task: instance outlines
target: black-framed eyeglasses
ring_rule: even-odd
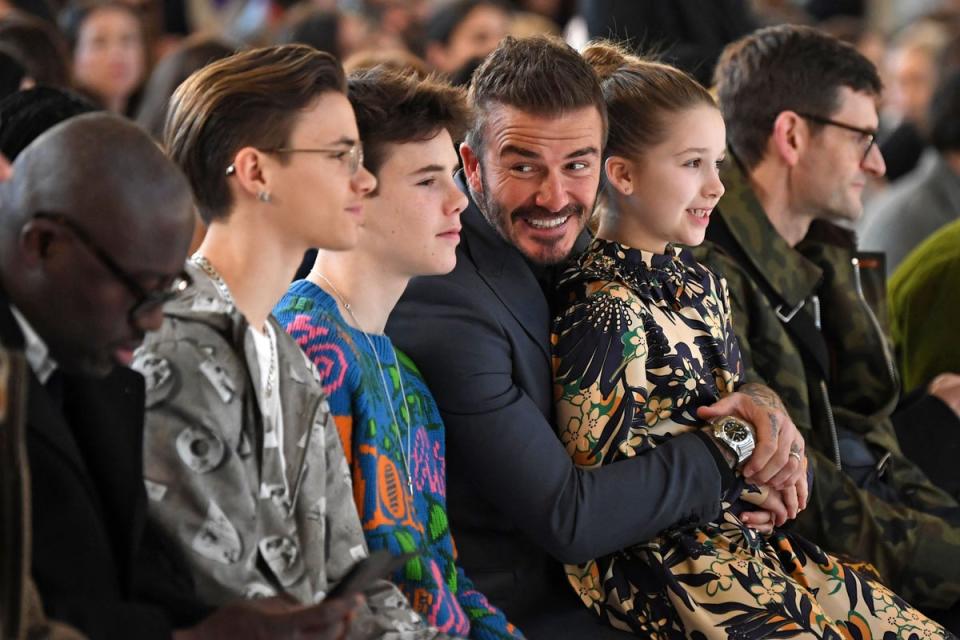
[[[351,175],[355,175],[363,164],[364,157],[362,144],[356,142],[346,148],[342,147],[300,148],[283,147],[263,150],[268,153],[320,153],[325,154],[333,159],[340,160],[344,160]]]
[[[858,127],[823,117],[812,114],[797,112],[800,117],[822,125],[834,126],[843,129],[860,134],[863,138],[862,144],[864,148],[862,153],[861,162],[865,161],[871,150],[877,141],[877,131]]]
[[[74,237],[92,253],[109,272],[124,285],[136,301],[128,313],[128,317],[131,321],[141,314],[165,303],[184,291],[192,284],[192,279],[186,271],[182,271],[170,278],[168,282],[152,290],[147,290],[132,276],[112,259],[90,236],[84,229],[64,215],[44,212],[34,213],[33,218],[49,220],[69,230]]]

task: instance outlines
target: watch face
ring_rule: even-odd
[[[747,440],[750,434],[748,428],[741,422],[733,419],[724,421],[722,428],[724,434],[731,442],[739,443]]]

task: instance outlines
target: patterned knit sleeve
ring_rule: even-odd
[[[462,568],[457,564],[457,599],[470,621],[470,640],[495,640],[520,639],[524,637],[520,630],[507,620],[503,612],[492,605],[483,594],[477,591],[472,582],[465,574]]]
[[[586,285],[585,295],[568,306],[554,321],[552,340],[557,426],[560,438],[576,464],[582,467],[593,467],[618,457],[617,447],[626,456],[634,455],[629,446],[635,435],[642,439],[645,429],[644,411],[648,404],[646,369],[647,343],[644,326],[642,305],[627,287],[615,283],[595,282]]]

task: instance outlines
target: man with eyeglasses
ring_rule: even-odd
[[[957,631],[956,605],[960,597],[960,508],[952,497],[931,483],[916,465],[903,456],[894,429],[894,421],[939,425],[943,429],[959,429],[958,419],[941,399],[928,395],[893,414],[901,391],[883,328],[867,299],[882,300],[883,274],[881,257],[857,253],[854,235],[835,223],[858,220],[862,212],[861,195],[870,180],[884,175],[885,163],[875,143],[881,82],[873,65],[851,47],[808,27],[780,26],[760,30],[726,47],[716,71],[719,102],[726,121],[731,158],[721,176],[727,189],[708,228],[707,243],[697,251],[701,260],[728,280],[735,327],[750,377],[767,382],[781,397],[805,438],[815,480],[807,509],[797,517],[797,530],[827,548],[874,564],[885,582],[912,603],[926,610]]]
[[[26,441],[32,488],[32,573],[49,617],[69,622],[91,636],[102,636],[119,624],[144,626],[148,638],[171,626],[161,610],[136,601],[132,583],[142,566],[137,559],[143,539],[143,503],[137,482],[142,418],[142,378],[123,367],[145,332],[157,327],[161,319],[157,302],[185,283],[178,278],[192,227],[190,192],[184,179],[140,130],[112,116],[92,114],[76,117],[49,130],[17,157],[12,179],[0,187],[0,338],[5,346],[23,350],[32,371],[28,385]],[[191,609],[185,597],[183,613],[195,620],[206,613],[206,608]]]

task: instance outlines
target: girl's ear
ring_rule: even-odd
[[[633,162],[621,156],[609,156],[605,162],[605,170],[608,182],[617,191],[624,196],[628,196],[632,195],[634,189],[633,180],[633,173],[637,170]]]

